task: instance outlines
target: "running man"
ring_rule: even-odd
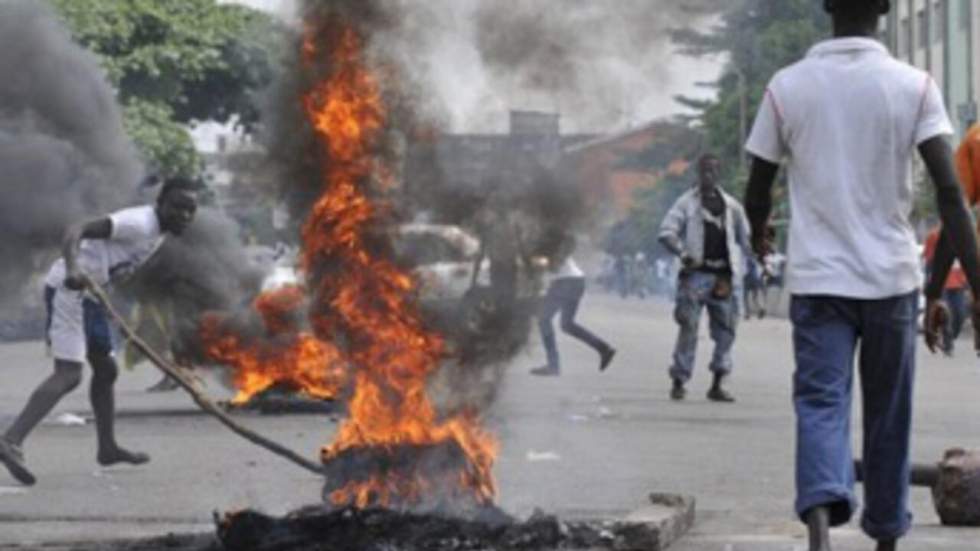
[[[33,485],[37,480],[27,466],[21,448],[30,433],[64,396],[81,383],[83,365],[87,360],[94,371],[90,386],[90,398],[95,418],[98,444],[97,462],[104,466],[121,463],[144,464],[151,458],[146,454],[125,449],[116,442],[114,430],[114,384],[118,375],[107,315],[103,307],[84,292],[90,281],[103,285],[120,282],[130,276],[158,250],[167,234],[180,235],[192,220],[197,208],[196,195],[198,183],[182,178],[173,178],[165,181],[155,204],[123,209],[102,218],[72,227],[66,234],[61,258],[53,264],[46,277],[44,294],[48,315],[47,339],[54,359],[54,372],[38,386],[17,418],[0,438],[0,460],[17,480],[26,485]]]

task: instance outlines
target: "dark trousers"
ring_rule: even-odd
[[[948,306],[950,312],[950,316],[947,323],[943,328],[946,345],[945,352],[952,353],[954,348],[954,343],[961,333],[963,325],[968,315],[967,293],[966,289],[948,289],[944,291],[944,300]]]
[[[561,328],[563,332],[583,342],[598,352],[606,350],[610,347],[606,342],[575,322],[576,313],[585,290],[585,278],[560,278],[553,281],[548,288],[542,300],[539,311],[538,318],[541,337],[546,350],[548,366],[555,369],[560,369],[560,360],[552,320],[556,313],[561,313]]]
[[[860,525],[870,537],[877,540],[900,538],[908,529],[912,520],[908,509],[910,436],[915,359],[917,293],[878,300],[861,300],[822,296],[793,296],[790,310],[796,365],[793,396],[797,419],[796,482],[797,488],[796,511],[801,516],[816,505],[830,507],[832,525],[840,525],[849,521],[856,507],[850,431],[854,357],[858,354],[863,413],[863,445],[865,507]]]

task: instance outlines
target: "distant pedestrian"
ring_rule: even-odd
[[[744,278],[744,316],[747,321],[754,315],[758,315],[759,318],[763,318],[766,314],[765,305],[765,289],[766,283],[763,277],[763,269],[758,261],[751,255],[746,255],[746,272]]]
[[[552,242],[548,256],[549,284],[540,304],[538,315],[538,321],[541,338],[547,354],[547,363],[543,366],[533,369],[532,374],[542,376],[556,376],[561,374],[561,363],[552,321],[556,314],[560,314],[561,329],[567,334],[581,341],[595,350],[599,356],[599,370],[604,371],[610,364],[616,352],[612,346],[577,323],[575,318],[586,288],[586,277],[572,256],[575,246],[575,238],[570,234],[559,233],[550,239]]]
[[[942,295],[943,300],[949,309],[949,315],[942,327],[943,339],[940,347],[946,356],[954,356],[955,343],[969,314],[970,309],[968,293],[968,282],[960,264],[957,260],[951,268],[947,277]],[[934,258],[940,235],[940,228],[934,228],[927,236],[924,242],[923,255],[927,273],[932,273]]]
[[[671,399],[682,400],[686,395],[685,385],[691,377],[694,367],[701,311],[706,308],[709,316],[711,337],[715,344],[714,354],[709,367],[713,374],[713,382],[706,396],[712,401],[734,402],[734,397],[722,387],[722,382],[733,370],[731,351],[734,344],[739,316],[739,294],[736,287],[740,287],[745,271],[745,253],[749,251],[750,233],[744,210],[740,203],[717,186],[721,162],[714,154],[706,154],[698,162],[699,184],[680,197],[667,214],[660,228],[659,242],[680,258],[682,266],[678,279],[675,318],[680,328],[669,373],[672,380]]]
[[[816,44],[803,60],[778,72],[769,83],[746,148],[753,157],[746,202],[753,229],[755,252],[761,257],[772,251],[772,240],[765,232],[772,210],[772,190],[781,161],[788,165],[790,211],[788,274],[796,369],[792,385],[796,417],[796,513],[808,527],[811,551],[830,551],[829,527],[849,523],[856,509],[851,428],[854,359],[857,354],[861,376],[865,507],[860,524],[865,533],[877,542],[877,551],[893,551],[912,523],[908,508],[910,435],[915,358],[917,299],[921,278],[916,240],[910,217],[915,195],[908,172],[916,147],[936,187],[940,214],[974,290],[980,290],[976,243],[953,169],[951,149],[945,137],[953,133],[939,89],[928,74],[894,59],[878,40],[879,18],[891,10],[888,0],[825,0],[824,7],[833,17],[834,38]]]
[[[928,304],[932,304],[934,312],[943,303],[938,299],[943,298],[950,308],[950,323],[944,325],[944,330],[934,335],[936,339],[929,338],[946,351],[952,351],[952,341],[959,332],[952,330],[964,321],[966,316],[971,314],[970,309],[965,303],[960,293],[949,294],[949,278],[945,274],[949,273],[956,280],[955,272],[957,268],[953,260],[953,254],[948,237],[941,237],[937,240],[929,265],[930,278],[925,290]],[[960,183],[964,192],[968,205],[975,207],[980,204],[980,125],[971,120],[967,131],[955,153],[955,161]],[[939,343],[938,336],[943,336],[943,342]],[[975,325],[980,325],[980,320],[974,320]],[[980,313],[971,312],[975,318]]]
[[[766,254],[762,260],[764,289],[764,302],[775,310],[779,308],[781,298],[785,284],[785,275],[786,271],[787,257],[778,251],[774,250]],[[771,236],[769,240],[773,239],[774,232],[770,232]]]
[[[65,238],[63,257],[53,264],[46,277],[44,294],[48,317],[46,335],[54,361],[54,372],[37,388],[13,423],[0,438],[0,460],[17,480],[26,485],[34,485],[36,478],[26,465],[21,447],[29,434],[58,403],[61,399],[81,383],[83,364],[88,361],[93,371],[90,392],[98,443],[97,460],[100,465],[111,465],[119,463],[142,464],[150,460],[147,454],[127,450],[117,444],[114,429],[115,406],[114,386],[118,373],[107,315],[103,307],[85,292],[90,280],[101,285],[119,282],[129,277],[158,250],[167,234],[180,235],[191,221],[196,211],[196,183],[182,179],[171,179],[164,183],[156,204],[127,208],[70,229]]]

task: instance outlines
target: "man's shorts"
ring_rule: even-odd
[[[102,355],[111,356],[113,352],[112,336],[106,311],[99,303],[85,296],[83,292],[70,290],[64,287],[57,288],[46,286],[44,290],[44,296],[47,314],[47,326],[46,337],[52,353],[55,359],[82,363],[86,361],[88,355]]]

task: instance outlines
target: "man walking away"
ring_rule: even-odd
[[[856,508],[850,428],[854,357],[858,354],[861,379],[865,508],[861,520],[862,530],[877,543],[877,551],[893,551],[912,523],[908,508],[910,432],[915,361],[917,297],[921,279],[917,246],[910,216],[914,195],[908,170],[917,147],[936,187],[940,215],[975,292],[979,289],[976,243],[956,178],[947,137],[952,131],[940,92],[929,75],[894,59],[875,38],[880,17],[891,10],[888,0],[825,0],[825,10],[833,16],[834,38],[815,45],[803,60],[778,72],[768,86],[746,148],[754,156],[746,201],[760,257],[771,250],[765,231],[772,208],[772,188],[781,161],[788,162],[791,218],[789,231],[788,270],[795,363],[793,394],[797,423],[796,470],[796,512],[809,529],[811,551],[830,550],[829,527],[848,523]]]
[[[538,315],[539,330],[547,355],[547,364],[531,370],[532,374],[542,376],[557,376],[561,373],[560,359],[552,320],[560,311],[562,331],[581,341],[595,350],[599,355],[599,370],[603,371],[609,366],[616,352],[613,347],[577,323],[575,317],[585,290],[586,278],[584,273],[573,259],[572,254],[575,248],[575,238],[570,234],[560,234],[556,239],[556,252],[549,257],[550,282],[541,303]]]
[[[713,382],[707,394],[709,400],[721,402],[735,402],[734,397],[722,387],[722,381],[733,369],[731,350],[734,344],[739,314],[738,310],[739,294],[734,287],[742,282],[746,268],[745,255],[750,246],[750,233],[744,209],[737,201],[718,187],[717,180],[720,170],[720,161],[712,153],[700,157],[698,165],[699,184],[679,198],[666,215],[660,229],[659,240],[667,249],[680,258],[682,267],[679,277],[674,316],[680,328],[669,373],[672,380],[671,399],[682,400],[686,397],[685,385],[692,375],[695,359],[699,322],[702,308],[707,308],[710,321],[710,335],[715,344],[714,354],[709,367],[713,374]]]
[[[105,217],[74,227],[67,232],[62,257],[53,264],[46,277],[45,298],[49,319],[47,336],[54,359],[54,371],[33,393],[19,416],[0,438],[0,460],[17,480],[26,485],[33,485],[37,480],[25,463],[21,447],[29,434],[63,397],[81,384],[83,362],[87,360],[93,371],[89,397],[95,417],[98,445],[97,462],[104,466],[120,463],[141,464],[150,461],[147,454],[126,450],[116,443],[114,428],[114,384],[118,374],[107,315],[103,307],[85,293],[89,280],[104,285],[126,279],[158,250],[166,234],[180,235],[192,220],[196,210],[196,183],[185,179],[171,179],[164,183],[155,206],[147,205],[120,210]]]

